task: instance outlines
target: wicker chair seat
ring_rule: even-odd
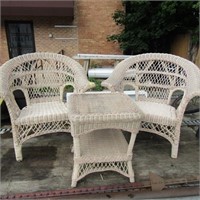
[[[137,101],[136,103],[141,110],[145,113],[143,120],[144,121],[161,124],[170,125],[175,125],[177,121],[176,113],[176,109],[173,107],[169,105],[158,103],[142,101]]]
[[[58,121],[63,121],[67,119],[68,118],[67,109],[67,104],[66,104],[62,102],[41,102],[43,103],[38,103],[27,106],[22,109],[18,118],[16,119],[15,124],[18,125],[25,125],[29,124],[29,125],[42,123]]]

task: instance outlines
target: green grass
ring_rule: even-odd
[[[101,80],[94,78],[89,78],[89,81],[94,82],[96,86],[97,87],[92,88],[92,91],[102,91],[103,89],[103,87],[101,85]]]

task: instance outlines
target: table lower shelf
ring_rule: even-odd
[[[80,148],[81,156],[79,160],[79,163],[90,163],[97,162],[95,163],[101,162],[122,161],[127,160],[127,154],[128,144],[121,130],[115,129],[102,129],[100,130],[96,130],[86,134],[80,136]]]
[[[132,155],[127,156],[128,144],[121,130],[115,129],[103,129],[99,130],[96,130],[86,134],[84,134],[79,137],[80,145],[80,157],[74,157],[74,166],[72,180],[72,187],[76,187],[77,181],[81,179],[88,174],[96,172],[107,171],[115,171],[129,178],[131,182],[134,182],[134,172],[132,166]],[[76,154],[77,147],[74,147],[74,153]]]

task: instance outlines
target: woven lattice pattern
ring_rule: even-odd
[[[170,140],[171,143],[174,143],[176,138],[175,135],[175,128],[174,126],[164,125],[148,122],[143,121],[141,122],[141,126],[140,130],[144,131],[148,131],[150,130],[155,133],[169,140]]]
[[[17,126],[18,130],[16,131],[20,134],[17,135],[17,140],[19,141],[19,145],[20,145],[28,139],[32,138],[33,137],[38,136],[49,133],[60,132],[70,132],[70,122],[66,120],[65,121],[61,121],[51,122],[28,125],[25,125]]]
[[[22,155],[21,151],[22,145],[27,139],[49,133],[58,132],[70,132],[70,124],[68,118],[68,110],[67,103],[63,103],[64,88],[67,86],[72,86],[75,93],[82,93],[91,87],[84,70],[80,64],[69,57],[53,53],[45,53],[41,52],[37,53],[25,54],[11,59],[0,67],[0,97],[5,100],[11,118],[13,138],[16,158],[18,161],[22,160]],[[20,109],[16,103],[13,93],[16,90],[21,90],[24,94],[27,106],[20,110]]]
[[[81,179],[87,175],[91,173],[97,172],[108,171],[115,171],[125,176],[129,177],[128,171],[128,167],[127,162],[120,161],[118,162],[110,162],[92,163],[84,163],[79,165],[78,177],[77,181]]]
[[[141,125],[141,130],[148,131],[162,136],[168,140],[172,145],[171,157],[177,158],[180,135],[180,127],[185,109],[189,101],[196,96],[200,96],[200,70],[195,64],[181,57],[169,54],[149,53],[133,56],[126,59],[118,64],[109,78],[102,82],[102,86],[106,87],[113,92],[118,91],[122,92],[127,85],[135,89],[136,95],[136,103],[145,115]],[[184,96],[179,106],[176,111],[172,106],[169,105],[173,93],[180,90],[184,92]],[[139,96],[139,91],[145,91],[147,95]]]

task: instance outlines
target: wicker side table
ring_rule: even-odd
[[[129,178],[130,182],[134,182],[134,172],[132,166],[132,151],[137,133],[139,129],[141,120],[143,114],[129,97],[124,94],[118,93],[111,93],[109,94],[74,94],[70,96],[68,104],[69,112],[69,119],[71,123],[71,132],[73,137],[74,147],[74,165],[72,177],[72,187],[76,186],[78,180],[91,173],[109,170],[116,171]],[[128,144],[121,130],[131,132],[131,136]]]

